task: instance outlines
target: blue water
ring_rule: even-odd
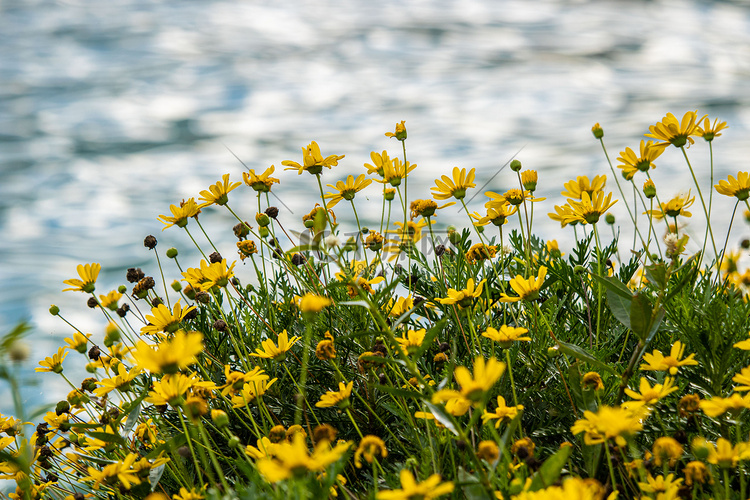
[[[229,173],[238,181],[243,169],[228,149],[257,171],[301,156],[299,148],[316,139],[325,154],[346,154],[336,171],[325,172],[327,183],[361,171],[372,150],[398,152],[398,143],[382,136],[401,120],[407,120],[409,158],[418,164],[409,193],[425,199],[434,178],[457,166],[477,169],[478,182],[484,183],[514,154],[540,174],[539,194],[552,198],[538,209],[542,215],[565,201],[558,196],[563,182],[577,175],[609,172],[590,130],[595,121],[602,124],[612,160],[627,146],[636,148],[645,131],[668,111],[679,115],[693,109],[727,121],[731,127],[715,142],[717,179],[747,168],[750,115],[750,11],[747,2],[667,1],[401,1],[359,2],[288,0],[284,2],[173,1],[9,0],[0,3],[0,235],[0,333],[24,318],[33,323],[30,361],[18,368],[23,379],[31,375],[37,360],[53,353],[72,330],[46,311],[55,302],[71,322],[101,338],[105,320],[86,308],[82,294],[61,293],[63,279],[74,277],[77,263],[101,262],[104,268],[96,290],[104,293],[123,282],[126,267],[141,266],[153,275],[156,265],[140,243],[146,234],[157,234],[161,251],[173,245],[184,251],[183,264],[196,265],[187,237],[175,228],[163,232],[156,216]],[[281,171],[282,220],[293,228],[312,205],[309,177]],[[690,178],[677,151],[667,151],[653,175],[665,198],[690,187]],[[56,399],[68,391],[59,378],[46,374],[43,386],[28,387],[23,395],[30,408]],[[216,210],[203,218],[226,255],[233,255],[232,218]],[[568,248],[572,235],[538,216],[536,228]],[[690,150],[705,187],[708,152],[703,142]],[[231,204],[250,218],[254,213],[252,192],[245,187]],[[510,173],[502,172],[488,187],[499,192],[513,186]],[[75,381],[84,375],[73,353],[64,366]],[[437,220],[465,224],[464,214],[448,210]],[[626,217],[621,203],[612,210],[622,220]],[[13,411],[3,398],[0,413]]]

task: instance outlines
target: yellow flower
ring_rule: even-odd
[[[653,445],[652,451],[654,463],[657,466],[662,466],[662,464],[667,463],[672,468],[683,453],[683,446],[673,438],[663,436],[656,439]]]
[[[435,215],[435,211],[455,204],[455,202],[451,202],[438,206],[437,203],[432,200],[419,199],[410,203],[411,219],[418,217],[430,217]]]
[[[750,448],[746,442],[742,442],[732,447],[732,443],[724,438],[719,438],[714,446],[708,446],[708,456],[706,460],[710,463],[718,466],[722,468],[734,468],[740,460],[746,460],[750,458]]]
[[[620,153],[620,156],[616,159],[622,163],[617,166],[622,170],[622,174],[625,179],[631,180],[637,171],[645,172],[656,167],[652,162],[661,155],[666,147],[658,146],[652,141],[647,141],[641,140],[640,145],[640,155],[636,155],[634,151],[630,148],[626,148],[626,150]]]
[[[460,366],[456,367],[454,374],[455,379],[461,388],[460,392],[455,390],[445,389],[440,390],[434,393],[432,399],[433,403],[445,401],[457,397],[461,397],[469,401],[475,402],[479,402],[501,377],[505,370],[506,364],[492,357],[486,361],[482,356],[475,358],[473,375],[466,367]]]
[[[528,333],[528,329],[520,327],[513,327],[506,325],[502,325],[499,330],[490,327],[481,335],[499,343],[502,348],[509,348],[512,344],[513,341],[531,341],[530,337],[523,335]]]
[[[583,387],[587,390],[593,389],[595,391],[603,390],[605,388],[603,382],[599,373],[595,372],[587,372],[582,379],[582,383]]]
[[[133,355],[138,366],[153,373],[161,373],[170,374],[186,368],[197,361],[196,357],[203,349],[203,334],[199,332],[191,332],[177,331],[173,338],[160,341],[156,346],[152,346],[143,341],[139,341]]]
[[[431,188],[433,192],[433,198],[440,200],[444,200],[453,197],[459,200],[464,198],[468,188],[477,187],[474,183],[475,171],[474,167],[467,172],[465,168],[460,169],[454,166],[452,173],[453,179],[451,180],[448,176],[444,175],[439,179],[435,180],[436,186]]]
[[[78,351],[80,353],[85,353],[87,349],[87,345],[91,334],[83,334],[77,331],[73,336],[73,338],[66,338],[64,339],[68,345],[69,349]]]
[[[406,140],[407,136],[407,132],[405,126],[405,122],[403,119],[401,122],[396,124],[395,129],[395,133],[387,132],[386,131],[385,136],[390,137],[397,138],[397,140],[402,141]]]
[[[198,383],[194,374],[190,376],[179,373],[164,375],[161,380],[153,382],[153,386],[151,391],[145,401],[157,405],[162,405],[169,404],[173,406],[178,406],[184,403],[184,396],[189,389]]]
[[[750,408],[750,393],[743,397],[736,393],[733,393],[727,398],[716,397],[700,401],[700,407],[707,416],[715,418],[729,411],[734,416],[736,416],[745,409]]]
[[[183,309],[179,301],[174,306],[172,312],[163,304],[159,304],[151,310],[152,315],[146,315],[146,320],[150,323],[141,328],[141,333],[146,334],[155,335],[160,332],[173,333],[178,329],[180,324],[184,319],[186,315],[196,308],[195,306],[190,306]]]
[[[578,218],[574,215],[573,210],[568,204],[560,206],[556,205],[554,206],[555,212],[553,213],[548,213],[549,218],[556,221],[560,222],[562,228],[569,224],[573,225],[578,224]]]
[[[560,251],[557,240],[550,240],[546,243],[545,247],[551,258],[558,258],[565,254]]]
[[[368,435],[363,437],[355,453],[354,458],[355,465],[358,469],[362,467],[362,463],[361,459],[364,458],[367,463],[372,464],[376,457],[376,455],[380,455],[381,459],[387,457],[388,453],[386,446],[382,439],[373,435]]]
[[[189,490],[184,487],[180,487],[179,494],[175,494],[172,496],[172,500],[202,500],[205,498],[203,494],[197,491],[193,487]]]
[[[218,387],[221,391],[221,395],[225,396],[238,393],[245,385],[247,383],[253,383],[268,380],[269,376],[263,370],[258,367],[253,368],[250,372],[244,373],[245,372],[232,371],[230,365],[225,365],[224,369],[225,379],[224,385]]]
[[[247,381],[236,395],[232,396],[231,401],[234,408],[244,407],[257,398],[264,395],[267,391],[277,380],[277,378],[275,378],[268,380],[268,376],[261,371],[260,374],[251,380]]]
[[[407,468],[400,471],[400,480],[402,489],[398,490],[382,491],[378,492],[376,496],[377,500],[430,500],[453,492],[455,485],[451,482],[441,482],[441,478],[439,474],[434,474],[421,483],[417,483],[411,472]]]
[[[367,174],[378,174],[382,178],[386,177],[385,176],[386,165],[390,165],[391,170],[392,168],[391,160],[387,152],[385,150],[380,154],[375,152],[371,152],[370,156],[374,164],[374,165],[366,163],[363,165],[368,169]]]
[[[697,119],[697,111],[687,111],[680,122],[672,113],[668,113],[661,121],[649,127],[650,133],[644,135],[661,141],[657,146],[664,146],[673,145],[676,147],[683,147],[686,143],[695,144],[691,136],[698,136],[698,125],[707,115]]]
[[[323,408],[327,407],[338,406],[343,409],[349,405],[349,400],[354,382],[349,382],[346,386],[343,382],[339,382],[339,391],[329,391],[322,395],[320,401],[314,406]]]
[[[501,226],[507,223],[507,219],[517,212],[517,207],[511,206],[506,200],[502,199],[503,200],[491,200],[485,203],[486,215],[483,217],[475,213],[471,216],[478,222],[474,223],[481,226],[491,223],[496,226]]]
[[[201,198],[199,198],[199,201],[205,201],[199,206],[202,208],[209,206],[213,204],[220,205],[225,205],[228,201],[228,193],[241,185],[241,182],[229,183],[229,174],[224,174],[222,177],[222,181],[217,182],[209,187],[208,190],[200,191]]]
[[[487,245],[483,243],[477,243],[470,248],[466,253],[465,256],[468,262],[472,263],[474,262],[481,261],[494,258],[496,254],[497,247],[493,245]]]
[[[565,183],[564,186],[566,190],[561,192],[561,195],[565,197],[577,199],[582,199],[582,193],[588,193],[591,197],[595,192],[603,190],[606,185],[606,176],[604,175],[595,176],[591,182],[587,176],[578,176],[575,180],[571,180]]]
[[[485,192],[485,195],[492,198],[491,202],[496,204],[506,202],[513,206],[517,206],[521,204],[525,201],[534,202],[544,201],[547,198],[537,198],[532,195],[531,191],[513,188],[508,190],[503,195],[490,191]],[[487,207],[487,202],[484,207]]]
[[[534,170],[527,170],[522,172],[521,173],[521,182],[524,189],[531,192],[535,192],[538,181],[538,173]]]
[[[319,313],[326,307],[332,304],[332,302],[329,298],[310,293],[306,293],[303,297],[295,297],[299,308],[302,313]]]
[[[261,458],[256,463],[258,470],[268,482],[275,483],[292,477],[304,475],[309,471],[321,471],[340,459],[351,446],[351,441],[338,444],[333,448],[325,439],[317,444],[312,454],[310,454],[305,443],[305,436],[301,433],[295,433],[291,442],[286,441],[273,445],[273,458]]]
[[[257,247],[254,241],[250,240],[243,240],[236,243],[241,261],[252,255],[258,253]]]
[[[270,192],[273,183],[280,183],[279,179],[271,177],[270,176],[275,170],[275,166],[271,164],[271,167],[267,169],[261,174],[257,175],[253,169],[250,169],[249,172],[243,172],[243,182],[257,192]]]
[[[449,305],[456,304],[461,308],[465,308],[471,306],[474,300],[482,295],[483,288],[486,280],[482,280],[476,287],[473,279],[469,278],[465,289],[459,291],[449,287],[447,291],[448,297],[446,298],[436,298],[437,301],[444,305]]]
[[[523,405],[513,406],[507,406],[505,400],[502,396],[497,396],[497,407],[493,413],[485,410],[482,416],[483,422],[485,424],[490,421],[496,419],[495,428],[499,428],[501,422],[513,420],[521,410],[522,412],[524,408]]]
[[[642,492],[654,494],[654,497],[658,499],[677,499],[680,486],[683,480],[682,478],[675,479],[674,474],[670,474],[665,478],[662,474],[654,478],[650,475],[647,478],[647,482],[639,482],[638,485]]]
[[[282,161],[282,165],[290,167],[284,170],[297,170],[300,176],[305,170],[312,174],[320,174],[323,167],[330,168],[338,165],[338,161],[344,158],[344,155],[331,155],[324,158],[317,143],[313,140],[306,148],[302,148],[303,152],[303,164],[288,160]]]
[[[337,181],[335,185],[328,184],[327,186],[338,190],[340,193],[327,193],[324,198],[331,201],[327,204],[328,208],[332,208],[342,200],[346,200],[350,201],[354,199],[356,193],[360,191],[372,183],[372,180],[366,179],[364,174],[360,174],[356,179],[351,175],[348,176],[346,182],[341,181]]]
[[[692,461],[685,465],[683,471],[685,478],[685,485],[691,486],[695,483],[702,484],[712,481],[711,475],[706,465],[698,461]]]
[[[40,367],[35,369],[36,372],[47,372],[62,373],[63,370],[62,363],[67,355],[65,348],[59,347],[57,353],[50,357],[47,357],[43,360],[39,362]]]
[[[744,368],[732,378],[733,381],[739,384],[745,384],[735,387],[734,391],[750,391],[750,366]]]
[[[158,219],[165,225],[164,230],[169,227],[176,226],[181,228],[186,226],[190,217],[196,217],[201,212],[201,208],[191,196],[187,201],[183,200],[179,206],[172,204],[169,207],[172,214],[171,216],[165,215],[159,215]]]
[[[318,343],[315,350],[315,354],[318,359],[322,360],[326,360],[335,359],[336,355],[336,351],[334,343],[334,339],[330,332],[326,332],[324,336],[325,338]]]
[[[697,136],[702,136],[705,141],[711,142],[714,138],[723,135],[719,132],[728,126],[726,122],[719,122],[717,117],[714,121],[712,125],[709,119],[706,114],[703,123],[703,127],[699,126],[696,133]]]
[[[215,286],[224,287],[228,284],[230,279],[234,276],[233,271],[236,261],[228,267],[226,259],[222,259],[222,261],[209,264],[204,260],[201,260],[199,268],[188,268],[187,271],[181,273],[185,280],[193,289],[201,291],[206,291]]]
[[[422,346],[426,333],[426,329],[413,330],[409,329],[402,337],[395,339],[399,344],[404,354],[407,355],[415,353]]]
[[[98,397],[103,397],[110,392],[114,390],[122,392],[126,392],[130,390],[130,384],[135,377],[141,372],[141,368],[135,367],[128,371],[123,363],[119,363],[116,368],[117,372],[117,376],[102,380],[96,383],[101,387],[97,387],[94,391],[94,394]]]
[[[540,266],[538,274],[536,277],[532,276],[528,279],[523,278],[521,275],[518,275],[510,281],[510,286],[518,295],[518,297],[511,297],[504,293],[501,294],[500,301],[503,302],[514,302],[522,300],[531,301],[536,300],[539,296],[539,292],[543,285],[547,270],[546,266]]]
[[[101,306],[109,309],[113,311],[117,310],[118,306],[117,303],[122,296],[120,292],[116,290],[112,290],[106,295],[99,295],[99,301]]]
[[[603,137],[604,133],[602,128],[598,122],[591,128],[592,133],[596,139],[600,139]]]
[[[740,201],[747,200],[750,195],[750,174],[747,172],[738,172],[736,180],[732,175],[728,175],[728,180],[722,180],[714,186],[719,194],[736,197]]]
[[[643,405],[652,406],[668,395],[680,389],[674,385],[674,379],[670,377],[666,378],[664,384],[656,384],[652,387],[646,378],[640,377],[639,392],[636,392],[628,388],[624,389],[626,394],[635,400],[622,404],[626,408],[637,407]]]
[[[652,354],[645,353],[643,357],[644,364],[640,365],[640,370],[645,371],[668,371],[669,375],[673,376],[677,374],[680,367],[698,365],[699,363],[694,360],[695,354],[693,353],[682,359],[686,347],[680,341],[676,341],[671,348],[670,355],[665,357],[660,351],[654,350]]]
[[[574,435],[585,432],[584,439],[585,444],[590,445],[603,443],[608,440],[613,439],[618,446],[625,446],[629,437],[643,429],[644,412],[637,410],[633,410],[617,407],[600,406],[596,413],[588,410],[584,412],[584,418],[577,420],[571,429]]]
[[[383,164],[384,171],[383,178],[384,179],[376,181],[385,184],[389,184],[394,187],[399,186],[402,180],[418,166],[416,164],[412,164],[407,161],[404,165],[398,158],[394,158],[390,161]]]
[[[665,217],[674,217],[678,216],[691,217],[692,214],[685,209],[690,207],[695,202],[695,197],[690,198],[690,190],[687,194],[681,193],[665,203],[660,203],[660,208],[655,210],[644,212],[645,214],[649,214],[657,219],[661,219]]]
[[[600,217],[608,211],[618,200],[611,201],[612,193],[610,193],[605,197],[603,191],[598,191],[591,196],[586,192],[582,193],[581,201],[577,201],[572,199],[567,199],[572,211],[571,219],[584,224],[588,223],[593,224],[599,221]]]
[[[494,441],[486,440],[480,442],[477,446],[477,457],[493,465],[499,458],[500,452],[498,445]]]
[[[271,359],[278,361],[282,361],[285,359],[287,351],[300,339],[298,336],[293,336],[290,341],[286,330],[283,330],[278,336],[278,347],[271,339],[267,339],[262,342],[262,348],[256,348],[256,353],[250,354],[250,356]]]
[[[94,482],[93,487],[96,491],[103,485],[111,487],[118,485],[126,490],[130,489],[132,485],[138,485],[141,481],[138,476],[136,471],[132,467],[137,458],[137,455],[130,453],[123,460],[107,465],[100,471],[94,467],[88,466],[88,476],[80,479],[85,482]]]
[[[71,279],[62,281],[65,284],[72,287],[61,290],[63,291],[81,291],[87,293],[92,293],[95,289],[95,283],[102,266],[98,263],[90,263],[92,264],[78,265],[77,268],[77,272],[81,279]]]

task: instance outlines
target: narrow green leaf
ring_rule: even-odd
[[[575,345],[560,341],[558,341],[559,350],[564,354],[571,356],[582,361],[586,362],[599,369],[611,373],[616,374],[615,370],[605,363],[599,360],[594,356],[583,348]]]
[[[166,464],[162,464],[153,468],[149,472],[149,480],[152,493],[155,489],[165,469]]]
[[[481,483],[477,477],[467,472],[463,467],[459,466],[458,471],[457,480],[462,484],[461,489],[465,497],[469,500],[490,500],[491,498],[486,490],[482,487]]]
[[[558,450],[555,454],[547,459],[536,473],[532,476],[530,485],[528,491],[536,491],[554,484],[558,480],[565,465],[572,452],[572,446],[564,446]]]
[[[632,293],[627,299],[619,294],[608,289],[607,292],[607,300],[610,310],[615,318],[628,328],[630,328],[630,314],[632,299]]]
[[[446,412],[442,406],[433,404],[425,400],[423,402],[428,409],[432,413],[436,420],[458,437],[459,433],[452,421],[450,415]]]
[[[666,266],[662,263],[658,263],[645,267],[645,271],[646,277],[648,281],[658,286],[659,290],[665,290],[667,285],[667,273]]]
[[[607,291],[611,291],[615,293],[625,299],[629,299],[632,295],[632,291],[623,283],[615,278],[609,277],[604,277],[594,274],[589,274],[593,279],[606,287]]]

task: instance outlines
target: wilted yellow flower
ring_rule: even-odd
[[[328,332],[324,334],[325,339],[320,341],[317,345],[315,351],[316,357],[321,360],[335,359],[336,355],[336,349],[335,349],[333,336]]]
[[[603,382],[599,373],[595,372],[587,372],[582,379],[582,385],[587,389],[592,389],[595,391],[603,390],[605,388]]]
[[[496,254],[497,247],[493,245],[487,245],[483,243],[477,243],[468,250],[465,255],[467,261],[471,263],[488,259],[494,258]]]
[[[376,457],[376,455],[380,455],[381,459],[387,457],[388,453],[385,443],[379,437],[372,435],[368,435],[363,437],[355,453],[354,458],[355,465],[358,469],[362,467],[362,463],[361,459],[364,458],[366,462],[372,464]]]
[[[707,482],[712,482],[711,474],[706,465],[698,461],[691,461],[685,465],[683,471],[685,478],[685,484],[691,487],[694,483],[703,484]]]
[[[477,457],[491,464],[492,464],[498,460],[500,453],[498,445],[494,441],[486,440],[480,442],[477,446]]]

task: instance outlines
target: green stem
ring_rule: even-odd
[[[686,162],[688,166],[692,177],[697,189],[704,213],[706,217],[706,221],[714,252],[715,257],[718,258],[718,254],[711,226],[709,214],[699,185],[695,176],[694,171],[692,167],[686,152],[684,146],[680,147]],[[701,264],[703,257],[703,251],[699,259],[698,267]],[[705,247],[705,241],[704,243],[704,249]]]

